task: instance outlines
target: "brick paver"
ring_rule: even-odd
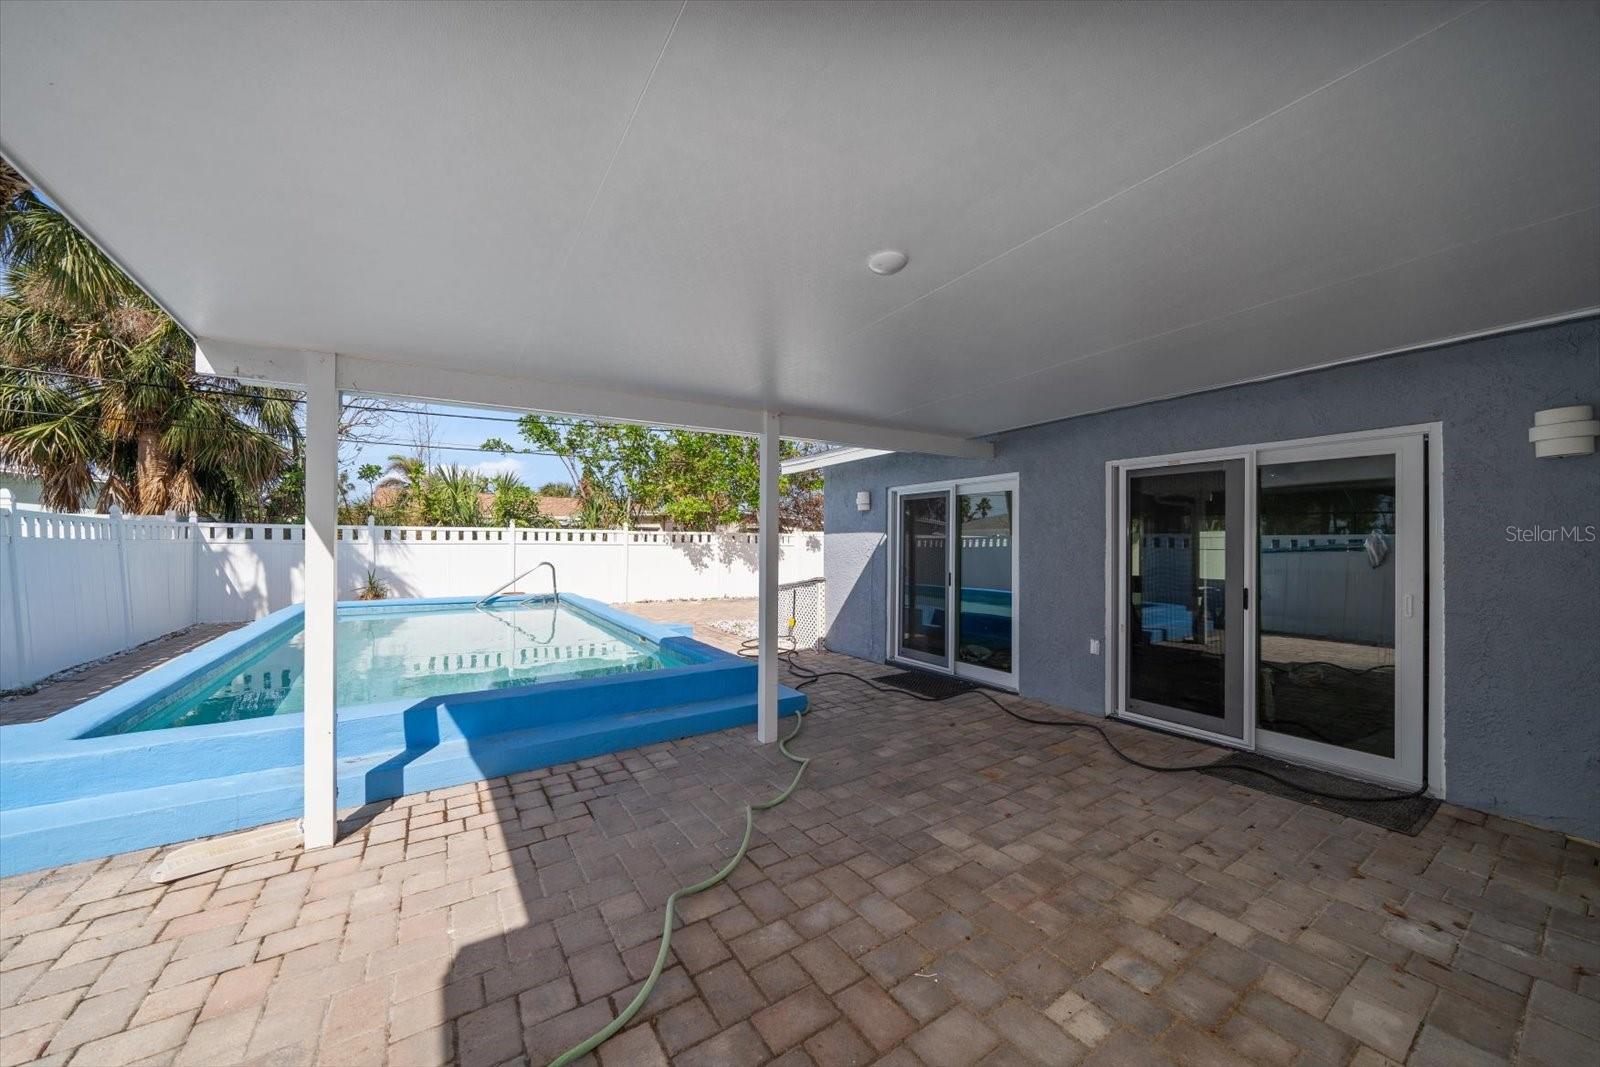
[[[192,626],[145,643],[94,663],[64,671],[43,680],[27,690],[0,698],[0,726],[41,721],[126,681],[178,655],[239,627],[243,623],[206,623]]]
[[[668,969],[640,1018],[591,1064],[869,1063],[1258,1064],[1569,1064],[1600,1061],[1600,850],[1555,834],[1446,805],[1418,838],[1408,838],[1206,776],[1151,774],[1116,761],[1093,735],[1022,725],[973,695],[929,705],[832,677],[812,687],[813,712],[797,749],[817,757],[802,788],[781,808],[760,814],[750,858],[724,886],[687,901]],[[149,850],[0,881],[0,1063],[394,1064],[542,1062],[602,1024],[632,997],[654,960],[665,895],[719,867],[743,828],[743,801],[768,796],[790,767],[744,728],[401,799],[364,818],[333,850],[290,852],[156,887],[148,875],[165,850]],[[1121,742],[1150,760],[1188,761],[1204,750],[1181,740],[1113,725]],[[803,661],[870,673],[884,668],[819,654]]]

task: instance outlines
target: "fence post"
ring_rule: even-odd
[[[369,544],[369,568],[375,577],[378,571],[378,543],[376,535],[376,522],[374,514],[369,513],[366,519],[366,532]]]
[[[511,541],[510,556],[510,575],[509,580],[514,582],[518,574],[517,567],[517,543],[516,532],[517,526],[514,518],[508,519],[507,534]]]
[[[191,623],[198,624],[201,620],[200,614],[202,574],[204,567],[203,551],[199,527],[199,520],[196,510],[190,509],[187,518],[188,527],[187,535],[191,543],[192,580],[191,601]]]
[[[122,600],[123,642],[123,650],[133,645],[133,618],[131,585],[126,550],[124,515],[119,505],[112,505],[109,511],[109,522],[108,527],[115,542]]]
[[[5,598],[10,601],[12,641],[15,653],[14,676],[0,676],[0,690],[20,686],[31,680],[30,676],[28,639],[24,621],[26,616],[25,597],[20,577],[20,567],[18,557],[18,524],[12,491],[0,487],[0,553],[4,554],[3,566],[8,594]]]

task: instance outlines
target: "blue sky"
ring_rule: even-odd
[[[367,439],[377,439],[398,444],[350,443],[341,448],[341,459],[353,480],[357,468],[367,462],[387,467],[389,455],[415,453],[423,438],[431,436],[433,464],[459,464],[489,475],[509,470],[533,488],[550,481],[569,482],[566,469],[557,457],[541,455],[504,455],[448,448],[443,446],[479,446],[488,438],[497,436],[519,449],[530,447],[518,431],[515,413],[486,409],[431,404],[415,406],[413,410],[389,418],[386,424],[356,429],[351,436]],[[368,401],[360,397],[348,397],[347,406],[359,406]]]

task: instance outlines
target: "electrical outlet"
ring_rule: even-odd
[[[1099,639],[1090,638],[1089,643],[1089,651],[1091,655],[1099,655],[1101,650],[1101,643]]]

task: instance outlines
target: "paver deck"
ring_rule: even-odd
[[[1575,1064],[1600,1062],[1600,928],[1595,847],[1448,805],[1413,839],[1202,775],[1149,773],[1117,761],[1092,733],[1023,725],[973,694],[931,704],[828,677],[810,688],[814,706],[795,749],[817,757],[790,802],[757,818],[757,841],[728,884],[685,902],[670,966],[638,1021],[598,1051],[599,1064],[1223,1064]],[[160,849],[0,881],[0,1063],[540,1064],[601,1025],[630,999],[657,952],[662,902],[673,887],[714,870],[736,843],[745,801],[772,793],[791,767],[744,728],[406,798],[374,813],[330,850],[286,853],[159,887],[148,880]],[[1116,725],[1118,739],[1149,760],[1193,760],[1199,745]],[[801,662],[873,674],[885,668],[818,653]]]
[[[693,624],[695,639],[729,651],[738,651],[744,638],[716,624],[745,622],[753,625],[757,615],[757,600],[749,598],[728,598],[687,601],[639,601],[614,605],[632,614],[655,622]]]
[[[239,627],[243,623],[206,623],[192,626],[134,647],[85,667],[62,672],[43,680],[30,690],[0,699],[0,726],[40,721],[80,703],[197,646]]]

